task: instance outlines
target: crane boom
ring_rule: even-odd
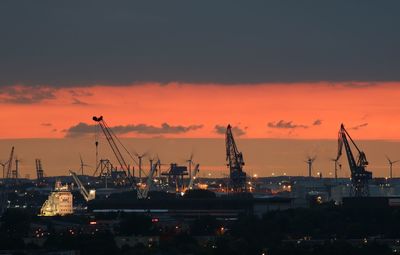
[[[351,173],[352,187],[352,195],[358,197],[369,196],[368,181],[372,179],[372,172],[366,170],[368,163],[366,156],[364,152],[360,150],[345,128],[342,123],[338,135],[338,152],[337,156],[336,161],[340,158],[342,154],[342,149],[344,145]],[[354,156],[350,146],[349,139],[352,145],[356,148],[358,154],[357,162]]]
[[[116,158],[119,163],[121,168],[125,174],[128,178],[127,178],[130,184],[133,185],[135,184],[134,178],[130,178],[130,172],[129,167],[121,153],[121,152],[114,138],[118,139],[106,123],[103,118],[103,116],[98,117],[94,116],[93,120],[98,123],[102,130]]]
[[[160,164],[160,160],[159,160],[154,164],[152,164],[152,167],[148,176],[147,179],[145,188],[142,190],[138,190],[138,198],[141,199],[145,199],[148,197],[148,193],[153,183],[153,179],[154,175],[157,170],[158,165]]]
[[[70,170],[70,173],[78,187],[80,192],[86,201],[89,201],[95,199],[95,190],[93,190],[87,191],[87,190],[79,179],[75,172],[74,172]]]
[[[232,132],[232,127],[228,124],[226,132],[226,140],[225,138],[226,146],[226,159],[228,163],[227,165],[230,170],[230,180],[232,188],[236,192],[241,192],[246,191],[246,174],[243,170],[244,162],[242,153],[238,151]]]

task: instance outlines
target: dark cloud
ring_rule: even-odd
[[[364,123],[350,128],[352,130],[357,130],[364,127],[368,126],[368,123]]]
[[[243,128],[241,128],[237,126],[233,126],[232,129],[232,133],[236,136],[242,136],[246,134],[246,131],[247,127]],[[220,125],[216,125],[214,128],[214,131],[218,134],[225,134],[226,132],[227,126]]]
[[[50,127],[52,126],[52,123],[41,123],[41,126]]]
[[[88,91],[80,90],[76,90],[72,89],[68,91],[70,92],[69,93],[74,97],[79,97],[86,96],[84,97],[89,96],[93,96],[94,94]]]
[[[353,88],[366,88],[373,87],[381,85],[374,82],[366,82],[362,83],[358,82],[349,82],[351,83],[347,83],[343,84],[344,87]]]
[[[117,135],[120,134],[124,134],[131,133],[159,135],[166,134],[179,134],[184,133],[202,128],[204,125],[192,125],[186,126],[180,125],[174,126],[167,123],[163,123],[160,127],[145,124],[129,125],[122,125],[110,127],[113,132]],[[79,137],[94,133],[95,131],[96,125],[91,125],[81,122],[76,125],[71,127],[63,132],[66,133],[65,137],[71,138],[75,137]]]
[[[20,86],[14,87],[8,86],[6,87],[2,87],[0,93],[0,103],[26,104],[30,104],[42,102],[42,101],[51,99],[55,99],[55,95],[56,89],[50,87],[34,86]]]
[[[281,120],[277,122],[270,122],[266,125],[271,128],[284,129],[289,129],[304,128],[308,128],[308,126],[306,125],[298,124],[294,124],[293,121],[287,121]]]
[[[179,0],[131,1],[53,1],[5,0],[0,2],[0,29],[2,37],[0,41],[0,86],[15,84],[65,86],[84,86],[94,84],[125,84],[152,81],[164,83],[175,81],[199,83],[240,83],[321,81],[400,81],[400,64],[400,36],[398,32],[400,1],[364,1],[348,0],[326,1],[299,0],[246,1],[214,0],[192,1]]]
[[[314,121],[312,125],[315,126],[323,125],[322,124],[322,120],[318,119]]]
[[[72,100],[72,104],[79,105],[89,105],[87,103],[80,100],[76,98],[72,98],[73,102]]]

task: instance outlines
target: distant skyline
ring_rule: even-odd
[[[330,159],[336,157],[337,151],[337,140],[261,139],[236,139],[239,150],[243,153],[245,164],[244,169],[250,176],[256,174],[260,176],[285,175],[308,175],[306,160],[307,156],[317,156],[313,168],[314,177],[321,171],[324,177],[333,177],[335,167]],[[20,173],[22,178],[28,174],[32,178],[36,176],[34,163],[35,158],[41,158],[46,175],[50,176],[57,175],[68,175],[68,170],[78,171],[80,167],[80,155],[89,167],[85,167],[85,174],[90,175],[94,174],[95,156],[94,136],[85,138],[53,139],[0,139],[0,161],[6,161],[9,157],[11,146],[15,146],[15,155],[20,161]],[[148,152],[149,157],[159,157],[164,165],[162,167],[165,171],[170,163],[187,164],[187,160],[193,152],[195,162],[200,164],[200,177],[207,177],[209,173],[215,177],[221,177],[228,174],[225,158],[225,148],[224,139],[208,138],[144,138],[140,139],[134,138],[123,138],[122,141],[129,151],[141,153]],[[357,140],[357,144],[364,150],[370,163],[368,167],[375,177],[386,177],[390,174],[386,154],[394,161],[400,159],[400,141],[364,140]],[[107,158],[116,164],[116,160],[104,138],[101,138],[99,148],[100,158]],[[340,161],[343,167],[339,172],[339,177],[350,177],[346,155],[343,155]],[[400,164],[394,164],[393,169],[394,177],[400,177]],[[148,156],[143,161],[143,168],[148,172]],[[137,167],[129,157],[124,154],[127,161]]]

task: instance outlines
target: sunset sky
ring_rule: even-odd
[[[178,161],[193,149],[209,171],[225,169],[223,140],[226,124],[234,125],[234,134],[247,150],[248,165],[262,174],[269,175],[277,169],[293,174],[305,174],[302,158],[310,154],[321,154],[319,168],[329,172],[329,157],[335,157],[337,132],[341,123],[345,124],[351,135],[379,155],[371,155],[377,175],[386,176],[385,154],[400,158],[399,147],[394,146],[400,141],[400,35],[398,31],[400,2],[395,1],[382,4],[376,2],[338,1],[333,2],[293,1],[289,5],[281,1],[263,1],[243,4],[235,1],[162,1],[142,2],[126,1],[111,5],[102,0],[91,2],[71,1],[67,3],[48,1],[1,1],[0,6],[0,108],[2,121],[0,127],[0,160],[5,160],[12,145],[16,144],[28,172],[33,174],[31,161],[36,157],[46,158],[53,174],[62,174],[65,168],[74,167],[72,161],[81,153],[93,161],[92,143],[94,132],[92,117],[102,115],[118,136],[124,138],[132,149],[139,151],[151,150],[153,154],[165,155],[165,161]],[[166,141],[183,142],[180,149],[172,149]],[[286,152],[273,158],[274,162],[267,161],[277,148]],[[377,146],[386,150],[376,150]]]
[[[239,84],[235,85],[171,83],[167,84],[137,84],[122,86],[101,86],[60,88],[12,86],[3,88],[0,99],[4,121],[0,128],[0,138],[49,138],[80,137],[94,134],[92,115],[102,115],[110,126],[126,127],[116,131],[121,137],[137,137],[152,138],[156,137],[191,138],[221,138],[228,123],[236,127],[236,134],[244,138],[285,138],[308,139],[336,139],[339,124],[343,122],[352,133],[360,139],[386,139],[393,140],[400,139],[400,122],[396,121],[400,116],[400,87],[394,82],[365,84],[361,83],[321,83],[277,84]]]

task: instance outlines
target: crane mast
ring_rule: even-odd
[[[93,120],[98,123],[102,130],[116,158],[119,163],[121,168],[125,174],[129,182],[129,184],[134,185],[134,178],[131,178],[130,173],[129,167],[121,153],[121,152],[114,138],[118,139],[106,123],[103,118],[103,116],[98,117],[94,116]]]
[[[351,173],[352,189],[351,195],[358,197],[369,196],[368,181],[372,179],[372,172],[366,170],[368,163],[365,153],[359,149],[359,148],[353,140],[342,123],[338,136],[338,152],[336,160],[340,158],[342,154],[342,149],[344,145]],[[358,153],[358,157],[356,161],[350,146],[349,140],[353,145],[356,149]]]
[[[242,192],[246,191],[246,174],[243,170],[244,162],[242,153],[238,151],[232,132],[232,128],[228,124],[226,132],[226,140],[225,138],[226,146],[226,155],[227,165],[230,171],[230,181],[233,191],[238,192]]]

